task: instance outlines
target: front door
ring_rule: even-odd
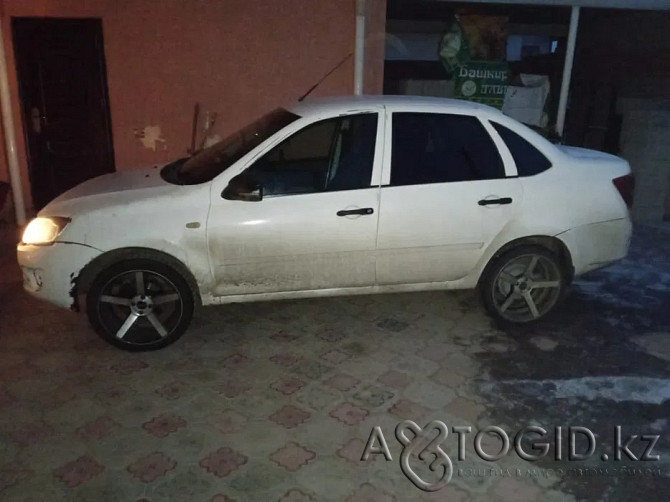
[[[384,168],[384,184],[381,193],[377,264],[377,282],[381,285],[453,281],[463,278],[475,267],[488,245],[521,206],[522,187],[514,172],[507,172],[497,148],[485,127],[476,116],[436,113],[398,113],[391,113],[392,154]]]
[[[317,290],[375,285],[374,256],[378,217],[379,183],[380,167],[382,146],[383,119],[377,111],[329,118],[306,125],[256,160],[242,175],[259,183],[264,191],[261,201],[226,200],[215,188],[208,223],[208,247],[216,282],[215,295],[222,295]]]
[[[60,194],[88,179],[114,171],[114,165],[107,92],[101,20],[91,19],[12,18],[12,28],[16,59],[33,202],[34,208],[39,209]]]

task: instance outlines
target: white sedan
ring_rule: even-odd
[[[17,251],[26,290],[45,301],[78,310],[82,295],[92,327],[106,340],[122,349],[151,350],[171,344],[185,332],[198,305],[338,295],[447,289],[479,288],[485,308],[502,323],[527,323],[543,318],[558,305],[573,277],[623,258],[627,253],[632,230],[628,207],[631,201],[632,177],[626,160],[590,150],[553,145],[531,130],[491,108],[467,102],[435,98],[381,97],[314,99],[271,112],[205,151],[159,168],[129,170],[94,178],[68,191],[47,205],[27,227]]]

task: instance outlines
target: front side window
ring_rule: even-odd
[[[391,185],[395,186],[480,180],[501,178],[505,176],[504,165],[496,147],[485,128],[475,116],[426,113],[394,113],[392,117],[392,140]]]
[[[551,162],[538,150],[529,142],[518,134],[507,128],[495,122],[490,122],[499,134],[507,146],[515,162],[519,176],[531,176],[542,172],[548,169],[552,166]]]
[[[264,196],[283,195],[290,195],[365,188],[370,186],[377,130],[377,113],[367,113],[323,120],[311,124],[289,137],[258,160],[245,172],[262,186]]]

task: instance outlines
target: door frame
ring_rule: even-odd
[[[109,172],[116,172],[116,166],[113,137],[105,50],[103,24],[102,18],[92,17],[53,17],[31,16],[11,16],[10,21],[15,73],[18,91],[21,126],[24,144],[24,148],[32,205],[34,209],[36,205],[36,186],[39,181],[39,174],[33,161],[31,153],[31,146],[33,142],[30,137],[30,124],[29,115],[30,111],[24,108],[28,98],[25,82],[22,82],[21,75],[25,70],[25,63],[17,43],[16,26],[22,23],[30,23],[67,21],[86,22],[91,23],[95,32],[95,41],[99,57],[97,62],[100,74],[100,84],[102,95],[102,101],[101,106],[104,113],[103,119],[104,129],[102,133],[105,139],[104,144],[107,150],[111,169]]]

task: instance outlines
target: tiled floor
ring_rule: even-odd
[[[399,468],[403,447],[393,432],[400,421],[410,418],[422,426],[432,420],[480,429],[493,423],[491,399],[478,392],[480,382],[489,380],[489,369],[481,365],[481,353],[497,356],[503,364],[517,341],[508,334],[493,328],[471,292],[403,294],[235,305],[205,309],[178,343],[157,353],[129,354],[104,344],[88,327],[84,318],[39,302],[22,293],[12,254],[6,245],[0,252],[0,500],[239,501],[330,501],[497,500],[501,501],[572,500],[562,489],[557,475],[523,476],[530,464],[511,454],[494,463],[475,460],[470,443],[465,461],[455,462],[455,442],[448,449],[455,466],[451,483],[432,494],[416,488]],[[380,426],[393,460],[387,462],[380,453],[360,460],[373,427]],[[440,477],[417,464],[414,468],[428,480]]]

